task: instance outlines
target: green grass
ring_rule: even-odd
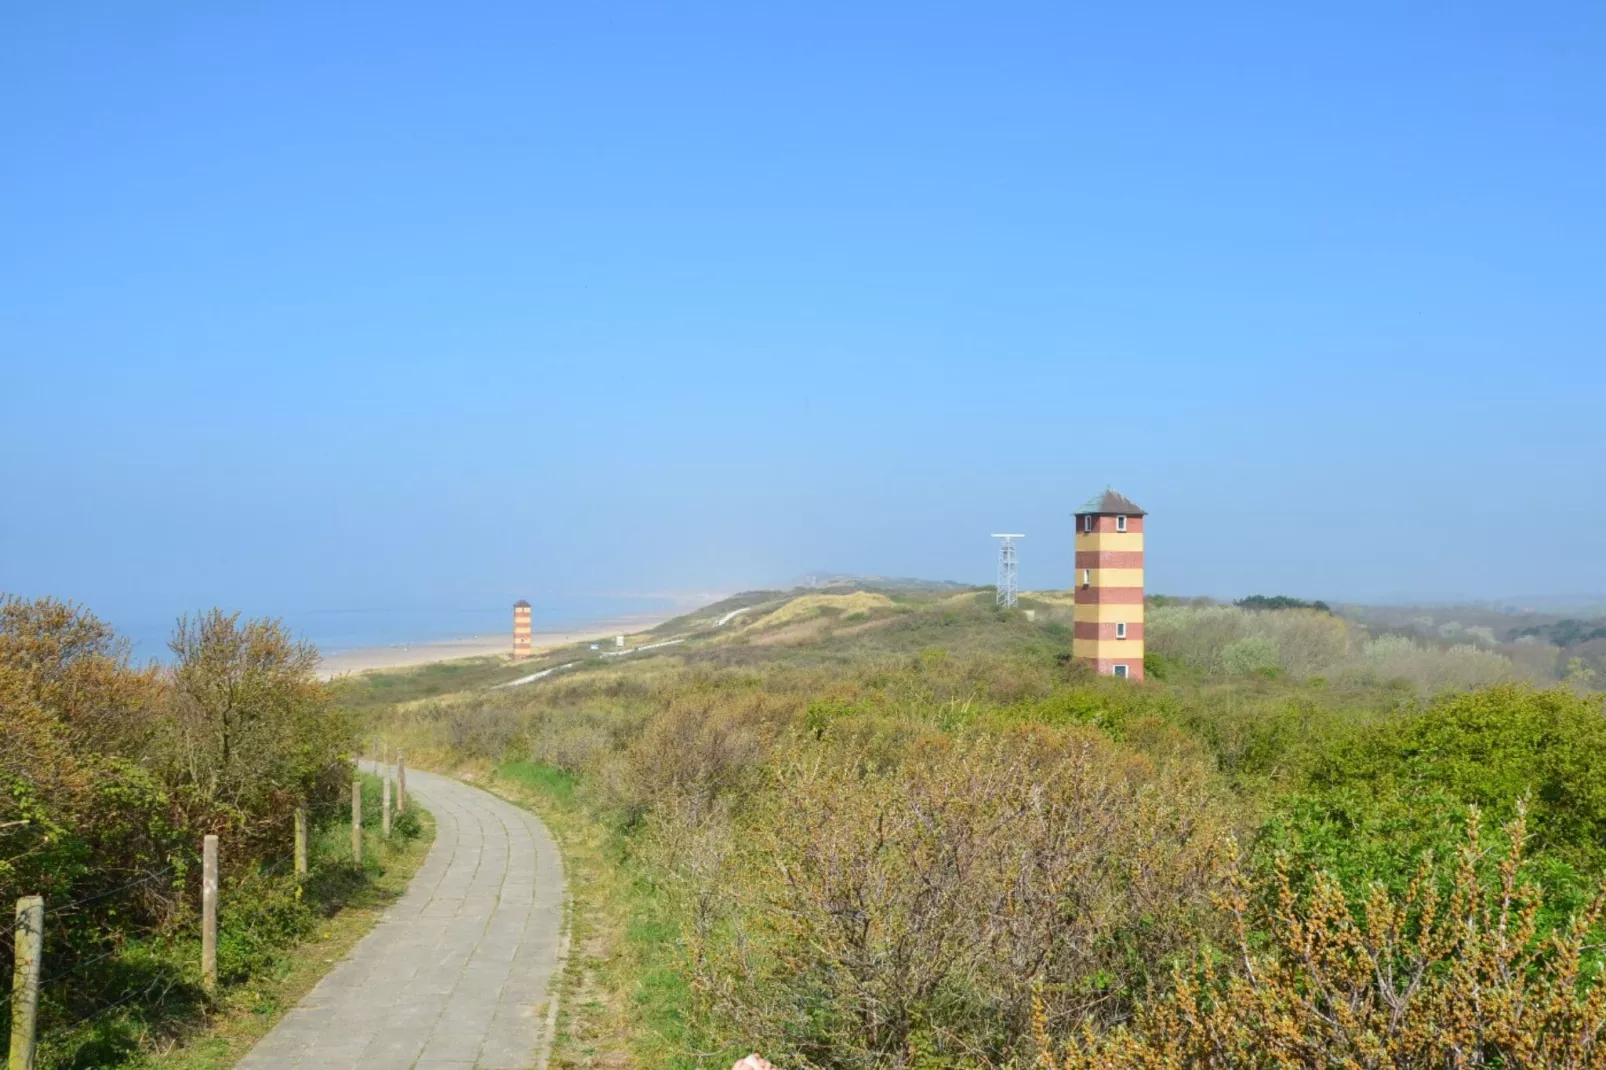
[[[517,676],[503,657],[483,657],[461,659],[399,669],[356,674],[336,679],[330,684],[341,706],[354,711],[372,710],[398,703],[418,700],[491,685]]]
[[[705,1057],[709,1039],[698,1034],[691,1024],[692,991],[685,976],[681,927],[662,887],[654,885],[634,856],[631,838],[601,810],[587,802],[573,774],[541,763],[518,761],[497,766],[489,787],[541,816],[563,849],[571,904],[571,954],[560,982],[558,1034],[551,1064],[554,1069],[602,1066],[651,1066],[689,1069],[710,1064]],[[726,1066],[744,1051],[724,1060]]]
[[[509,763],[498,768],[495,775],[498,779],[525,791],[539,793],[558,803],[569,803],[573,801],[576,779],[573,773],[550,766],[533,762],[523,761]]]

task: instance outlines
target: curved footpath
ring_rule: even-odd
[[[238,1070],[524,1070],[544,1064],[536,1049],[551,1050],[541,1017],[549,985],[558,966],[564,891],[561,857],[548,831],[534,816],[486,792],[450,778],[408,770],[407,789],[436,818],[437,834],[429,854],[407,891],[374,928],[238,1065]]]

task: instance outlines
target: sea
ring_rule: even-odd
[[[446,640],[512,634],[512,604],[334,608],[292,608],[279,611],[244,610],[242,616],[277,616],[297,638],[310,640],[324,656],[355,650]],[[532,600],[532,629],[537,633],[576,630],[620,618],[646,614],[670,615],[678,611],[673,599],[644,596],[566,596]],[[96,613],[131,643],[133,662],[165,661],[171,656],[167,646],[179,613],[148,610],[118,611]]]

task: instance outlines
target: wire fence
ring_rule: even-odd
[[[140,895],[150,886],[176,877],[185,883],[199,860],[185,858],[111,887],[46,907],[42,917],[55,920],[59,934],[76,933],[73,942],[45,940],[43,949],[35,945],[41,959],[58,955],[70,963],[38,979],[37,990],[42,1006],[51,1008],[45,1021],[47,1035],[60,1041],[139,1000],[154,1006],[162,1004],[177,988],[185,991],[184,1000],[205,1001],[200,989],[210,983],[200,964],[163,961],[156,955],[136,955],[124,962],[117,961],[138,946],[125,927],[108,926],[104,932],[91,936],[82,927],[69,929],[75,918],[93,917],[119,901]],[[258,884],[278,879],[295,863],[303,848],[310,854],[313,845],[309,842],[271,858],[255,857],[238,869],[223,891],[222,899],[246,895]],[[288,831],[298,815],[292,812],[265,827],[256,828],[236,842],[264,846]],[[7,991],[0,999],[0,1023],[10,1018],[17,992]],[[76,957],[98,945],[104,949],[84,957]],[[9,969],[0,983],[11,982]],[[52,955],[51,942],[61,950]],[[65,1023],[60,1019],[75,1011]]]
[[[128,988],[120,998],[113,1002],[83,1015],[64,1025],[55,1028],[55,1032],[70,1033],[119,1009],[142,995],[148,995],[164,982],[168,985],[163,991],[164,996],[173,989],[182,978],[182,973],[176,968],[169,966],[161,968],[155,977],[145,984],[136,984]]]
[[[142,968],[152,963],[141,962],[136,967],[140,975],[130,983],[117,985],[114,998],[93,1000],[93,1005],[63,1022],[49,1022],[49,1035],[66,1036],[143,998],[160,1000],[185,982],[191,971],[172,963],[155,964],[154,973]],[[103,936],[114,944],[97,954],[82,958],[39,979],[37,987],[41,1002],[65,1010],[71,1003],[67,984],[98,966],[105,965],[130,951],[124,932],[110,929]],[[144,874],[113,887],[47,907],[42,917],[66,921],[84,907],[138,894],[144,887],[176,875],[187,864],[177,861],[162,869]],[[280,877],[295,861],[298,853],[293,849],[270,859],[256,859],[228,885],[224,893],[238,895],[255,884]],[[295,821],[294,813],[259,832],[252,839],[286,831]],[[0,1023],[11,1017],[10,1010],[18,992],[8,990],[0,999]],[[3,981],[9,985],[12,971],[5,969]]]
[[[109,890],[75,900],[69,903],[47,909],[46,916],[58,916],[79,907],[103,900],[122,892],[128,891],[159,879],[174,872],[179,868],[175,863],[160,871],[146,875]]]

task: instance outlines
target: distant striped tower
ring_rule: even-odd
[[[1143,509],[1109,488],[1076,512],[1075,556],[1076,580],[1072,657],[1091,665],[1097,674],[1143,679],[1144,633],[1144,596]]]
[[[514,606],[513,645],[513,660],[522,660],[530,657],[532,652],[531,604],[525,600],[519,600]]]

